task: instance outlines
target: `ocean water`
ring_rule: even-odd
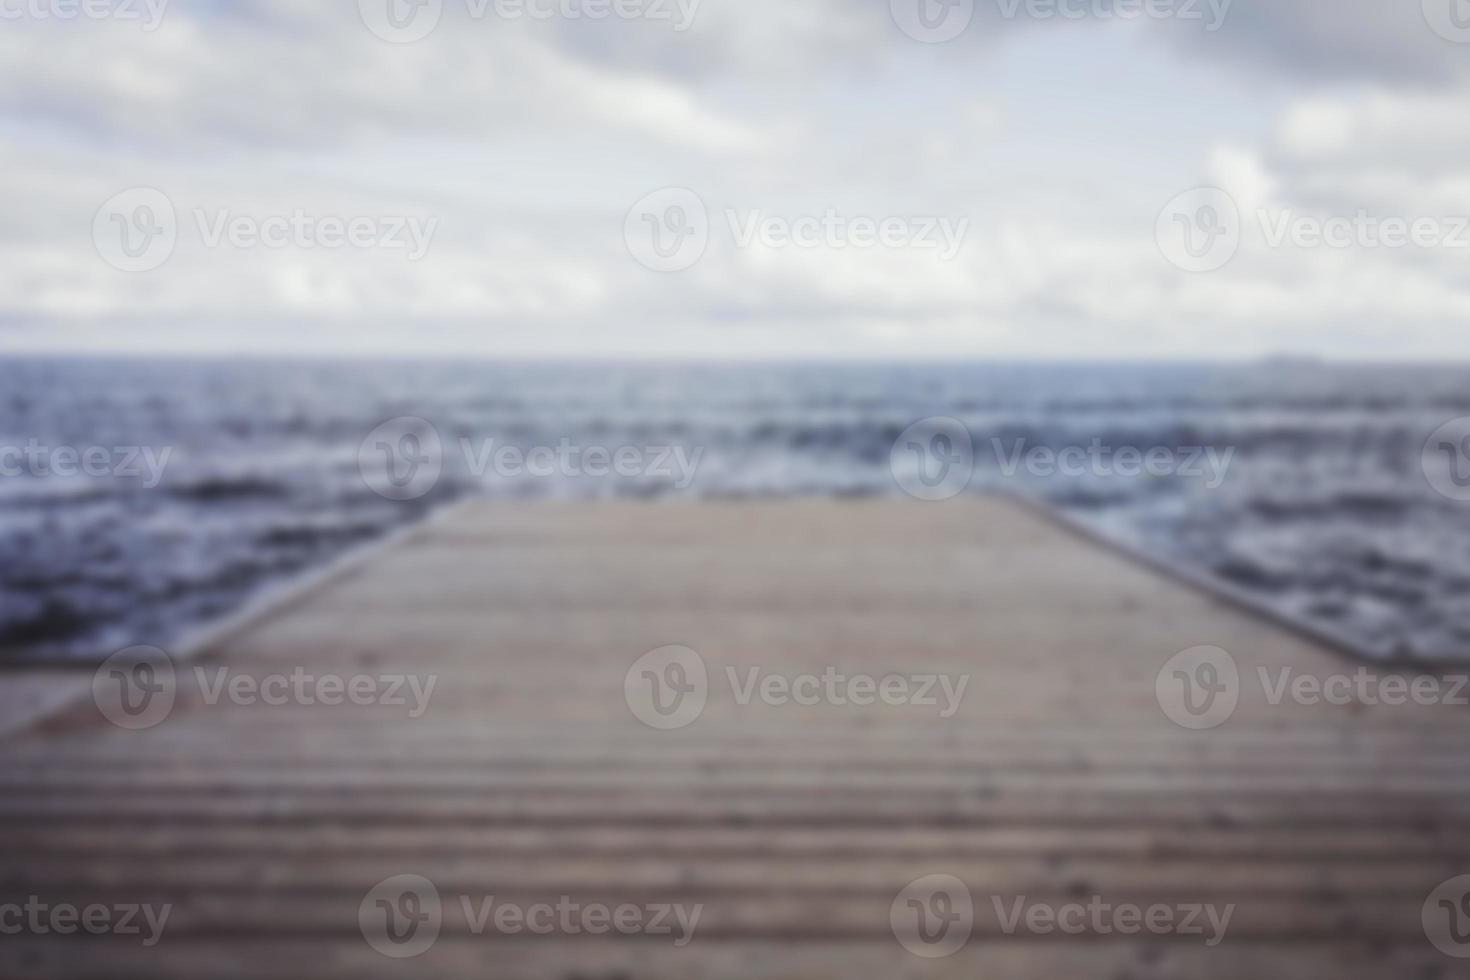
[[[1470,504],[1442,491],[1462,461],[1424,451],[1431,432],[1470,413],[1470,369],[1345,367],[1286,361],[1237,366],[1049,365],[649,365],[87,360],[19,358],[0,360],[0,660],[96,659],[133,643],[167,646],[189,628],[235,610],[249,597],[466,494],[503,498],[676,498],[901,495],[920,473],[961,481],[964,493],[1004,489],[1043,499],[1107,533],[1254,595],[1289,616],[1347,635],[1378,655],[1470,656]],[[958,456],[951,430],[908,427],[931,416],[960,420],[972,440],[973,457]],[[389,422],[408,415],[429,422],[442,450],[433,454],[422,425]]]

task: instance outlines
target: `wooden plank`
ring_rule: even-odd
[[[633,978],[640,980],[688,980],[693,975],[710,980],[850,980],[859,976],[898,980],[974,980],[978,977],[1127,977],[1139,980],[1239,980],[1243,977],[1289,977],[1295,980],[1383,980],[1390,977],[1452,977],[1457,975],[1435,949],[1362,940],[1238,941],[1215,947],[1134,939],[1044,942],[988,937],[943,960],[919,960],[890,941],[775,941],[757,938],[710,942],[680,949],[666,943],[617,941],[590,937],[555,943],[452,935],[440,939],[428,952],[412,960],[388,960],[351,936],[300,938],[288,936],[179,938],[169,944],[168,959],[180,976],[240,980],[270,976],[273,980],[401,980],[404,976],[453,977],[494,977],[498,980],[544,980],[548,977]],[[76,939],[14,939],[0,945],[0,974],[42,980],[157,980],[158,952],[122,941],[93,944],[90,957],[78,957]]]
[[[0,975],[41,976],[855,976],[1365,977],[1452,974],[1420,923],[1423,901],[1441,881],[1470,870],[1470,715],[1460,706],[1270,704],[1258,671],[1349,675],[1357,665],[1000,500],[956,500],[937,507],[887,501],[606,505],[470,503],[400,536],[188,651],[175,710],[157,728],[131,733],[103,724],[85,700],[31,733],[0,745],[0,890],[63,901],[156,902],[174,906],[166,938],[156,946],[23,935],[0,942]],[[637,721],[624,698],[624,675],[641,653],[674,642],[696,647],[719,685],[727,670],[964,674],[968,693],[950,717],[905,706],[745,704],[714,686],[703,714],[686,729],[656,732]],[[495,895],[515,901],[692,901],[706,905],[701,934],[684,950],[653,941],[477,936],[454,897]],[[992,898],[1064,904],[1092,897],[1142,903],[1236,903],[1227,941],[1212,949],[1177,935],[1141,941],[1007,932]],[[257,678],[284,672],[434,675],[437,691],[420,718],[389,707],[209,703],[193,669]],[[416,960],[391,960],[372,950],[357,928],[357,907],[374,883],[401,872],[427,875],[448,897],[440,942]],[[889,924],[890,905],[909,880],[936,872],[959,876],[976,895],[974,938],[950,960],[920,960],[901,948]],[[1240,706],[1220,729],[1188,732],[1169,721],[1154,695],[1157,672],[1175,652],[1206,643],[1229,649],[1241,670]]]
[[[584,892],[710,890],[793,894],[809,888],[893,895],[907,883],[933,871],[931,856],[900,858],[883,855],[840,862],[806,855],[705,857],[689,865],[631,852],[596,856],[517,855],[421,857],[412,864],[413,872],[430,878],[441,890],[472,892],[487,881],[504,892],[553,891]],[[1253,897],[1310,892],[1330,894],[1425,896],[1444,879],[1442,858],[1395,863],[1243,858],[1226,864],[1194,857],[1130,860],[1026,855],[983,858],[949,856],[945,862],[946,874],[979,883],[995,894],[1059,894],[1074,890],[1109,894],[1168,893],[1206,897],[1221,894]],[[195,894],[264,886],[293,892],[323,888],[365,891],[381,880],[405,871],[403,858],[360,853],[348,856],[190,856],[180,861],[154,855],[9,855],[0,873],[0,889],[17,889],[39,881],[58,892],[139,891]]]
[[[289,835],[248,820],[207,825],[165,820],[143,825],[116,822],[82,827],[51,823],[10,826],[0,843],[0,854],[126,855],[215,857],[235,852],[280,856],[375,855],[428,859],[448,855],[465,858],[508,853],[541,857],[647,855],[693,862],[700,858],[770,857],[844,860],[893,857],[960,860],[972,858],[1043,855],[1054,861],[1093,857],[1142,860],[1181,858],[1341,861],[1394,861],[1432,858],[1470,866],[1470,839],[1455,830],[1374,826],[1334,830],[1296,827],[1234,830],[1199,827],[1172,829],[1133,825],[1048,828],[1029,824],[948,828],[892,827],[879,830],[834,826],[809,829],[768,826],[649,827],[604,825],[587,827],[509,826],[480,824],[437,826],[383,820],[363,827],[326,823],[297,827]]]

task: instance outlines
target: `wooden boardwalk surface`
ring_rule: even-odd
[[[0,901],[172,907],[160,940],[150,947],[135,936],[0,935],[0,977],[183,977],[920,978],[1427,978],[1470,976],[1470,961],[1451,958],[1430,943],[1421,914],[1436,886],[1470,870],[1470,714],[1456,705],[1270,703],[1258,669],[1319,678],[1352,673],[1358,665],[1097,546],[1008,501],[462,505],[178,668],[173,709],[153,727],[128,731],[104,721],[91,697],[0,745]],[[477,933],[473,912],[489,896],[513,906],[702,906],[693,938]],[[913,703],[740,703],[735,681],[814,674],[967,678],[956,709]],[[1045,933],[1004,921],[1018,899],[1026,906],[1234,907],[1222,942],[1191,934]],[[209,695],[222,669],[228,677],[412,677],[435,685],[420,717],[403,704],[266,704]],[[1238,668],[1237,707],[1219,727],[1193,731],[1170,720],[1160,702],[1159,673],[1178,652],[1205,645],[1227,650]],[[400,874],[426,877],[443,903],[437,941],[415,958],[386,957],[365,939],[360,915],[374,886]],[[975,908],[969,941],[944,959],[914,955],[894,935],[904,887],[933,874],[963,881]],[[661,731],[634,717],[646,676],[695,683],[659,663],[629,672],[645,653],[672,645],[695,650],[707,671],[704,709],[684,726]]]

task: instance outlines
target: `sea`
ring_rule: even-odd
[[[0,660],[33,663],[91,662],[136,643],[165,647],[256,597],[461,498],[661,501],[744,498],[919,497],[932,507],[961,495],[1005,491],[1040,501],[1098,533],[1242,594],[1299,623],[1343,636],[1370,656],[1444,659],[1470,653],[1470,367],[1366,366],[1288,359],[1232,364],[846,363],[554,363],[14,357],[0,360]]]

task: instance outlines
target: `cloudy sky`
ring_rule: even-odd
[[[1289,352],[1361,359],[1470,356],[1470,228],[1470,93],[1470,0],[208,0],[0,0],[0,153],[6,221],[0,228],[0,347],[7,350],[733,357],[1246,357]]]

